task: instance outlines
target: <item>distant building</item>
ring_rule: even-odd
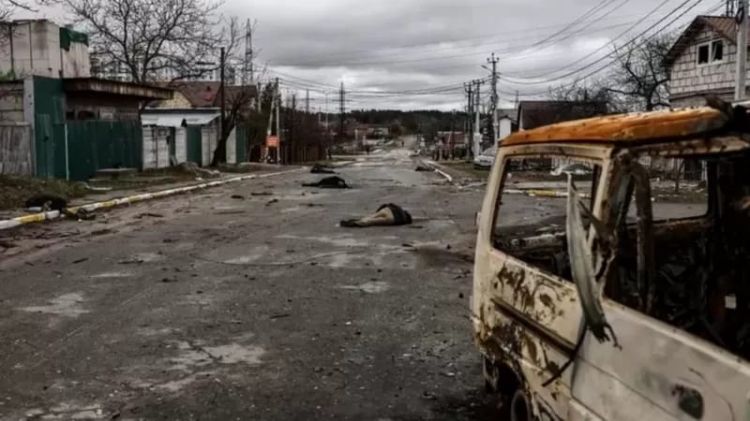
[[[22,79],[27,76],[38,76],[52,78],[84,78],[91,77],[87,35],[58,25],[48,20],[18,20],[0,24],[0,30],[4,35],[3,42],[0,42],[0,73],[6,75],[5,79]],[[10,40],[6,42],[5,35]]]
[[[144,133],[152,135],[145,136],[144,143],[151,141],[156,145],[146,155],[145,161],[150,167],[157,168],[170,165],[170,160],[178,163],[188,161],[201,165],[208,165],[218,144],[220,125],[219,119],[221,107],[220,82],[182,81],[167,85],[175,91],[171,99],[152,102],[142,113]],[[256,149],[261,145],[250,145],[249,135],[243,126],[230,132],[227,142],[227,154],[226,159],[228,163],[244,162],[260,153]],[[230,104],[235,95],[244,94],[257,99],[257,88],[253,85],[248,86],[226,86],[226,102]],[[240,113],[247,114],[254,106],[254,100],[247,101],[246,108]],[[167,143],[172,150],[166,150]]]
[[[667,54],[666,64],[670,77],[669,87],[670,93],[670,104],[674,107],[696,106],[705,104],[705,96],[714,95],[726,101],[733,101],[736,75],[736,42],[738,25],[733,17],[717,16],[697,16],[682,33]]]
[[[547,125],[591,117],[607,114],[607,104],[602,102],[564,101],[521,101],[519,104],[517,122],[519,130],[528,130]]]

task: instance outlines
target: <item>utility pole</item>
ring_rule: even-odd
[[[345,92],[344,83],[342,80],[340,87],[339,97],[340,105],[340,118],[339,137],[342,138],[345,136],[344,129],[345,131]]]
[[[746,90],[747,64],[748,25],[748,0],[739,0],[736,19],[739,26],[737,34],[737,67],[735,97],[735,101],[740,101],[745,99]]]
[[[490,115],[491,121],[489,130],[490,132],[490,138],[493,142],[493,144],[497,141],[496,137],[498,121],[497,120],[497,107],[499,98],[497,89],[498,79],[497,64],[499,60],[493,52],[490,58],[487,59],[488,64],[492,65],[491,76],[492,89],[490,101]]]
[[[475,80],[474,82],[475,86],[474,93],[475,100],[474,104],[475,124],[473,134],[472,143],[472,147],[475,152],[475,156],[481,155],[481,143],[482,139],[481,126],[481,86],[486,82],[483,80]]]
[[[252,36],[254,28],[249,18],[246,23],[245,46],[245,53],[243,66],[242,83],[243,86],[254,83],[254,53]]]
[[[473,132],[474,134],[472,116],[473,115],[474,95],[473,82],[469,82],[464,84],[464,88],[467,95],[468,100],[466,110],[466,126],[467,130],[466,131],[468,135],[467,141],[468,145],[467,161],[471,161],[473,154],[477,152],[473,150]]]
[[[726,5],[725,16],[730,17],[734,17],[736,12],[735,7],[735,1],[737,0],[726,0]]]
[[[274,98],[276,105],[275,111],[276,113],[276,133],[278,138],[277,153],[277,162],[280,166],[281,162],[281,130],[280,117],[281,99],[281,95],[279,89],[279,78],[275,78],[275,94]]]
[[[288,157],[290,163],[295,162],[296,158],[296,141],[295,137],[296,113],[296,92],[292,95],[290,115],[289,138],[289,149]]]
[[[306,91],[306,97],[305,104],[306,102],[305,110],[306,114],[309,114],[310,112],[310,91],[308,88]]]
[[[226,56],[226,51],[223,46],[220,51],[220,101],[221,101],[220,105],[221,109],[220,113],[221,117],[220,126],[220,140],[223,140],[225,137],[225,120],[226,116],[225,85],[225,78]]]

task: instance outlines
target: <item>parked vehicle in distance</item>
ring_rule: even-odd
[[[493,164],[494,164],[495,156],[493,155],[482,153],[475,157],[473,162],[476,169],[483,169],[490,170]]]
[[[741,420],[750,414],[750,181],[750,120],[745,109],[727,106],[723,109],[703,108],[594,118],[519,132],[504,140],[491,174],[479,218],[471,309],[475,342],[483,356],[485,385],[500,396],[508,420],[607,420],[630,421],[683,420]],[[527,180],[561,186],[551,169],[569,167],[567,186],[547,194],[526,194],[512,185]],[[673,180],[678,188],[662,191],[655,179]]]

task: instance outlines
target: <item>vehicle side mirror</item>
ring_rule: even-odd
[[[593,249],[593,245],[596,238],[589,238],[588,231],[584,224],[583,213],[587,216],[591,226],[594,227],[593,233],[601,239],[608,238],[599,222],[581,200],[581,196],[574,184],[572,175],[568,174],[567,220],[566,225],[567,242],[572,276],[577,289],[587,327],[600,342],[616,339],[612,330],[606,319],[601,303],[601,286],[608,270],[597,270],[603,265],[609,265],[611,261],[605,261],[603,256],[596,260]],[[609,333],[613,334],[611,339]]]

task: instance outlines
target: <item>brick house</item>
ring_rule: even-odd
[[[665,61],[670,77],[669,87],[671,105],[675,108],[704,105],[706,95],[714,95],[725,101],[732,101],[734,96],[737,45],[736,47],[737,25],[733,17],[717,16],[697,16],[679,37],[668,53]]]

